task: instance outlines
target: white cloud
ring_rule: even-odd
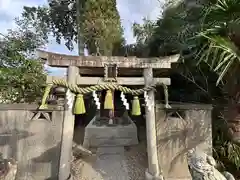
[[[9,6],[11,2],[11,0],[0,0],[0,8],[1,10],[4,9],[6,10]]]
[[[165,1],[163,0],[117,0],[117,6],[122,22],[122,24],[124,28],[125,37],[126,37],[128,43],[132,43],[136,41],[135,40],[132,34],[132,24],[135,22],[142,24],[142,19],[145,18],[152,20],[156,20],[157,18],[160,14],[161,5],[160,1]]]
[[[45,0],[0,0],[0,14],[4,17],[1,17],[0,22],[0,32],[2,33],[6,33],[7,31],[7,29],[11,29],[16,27],[13,19],[21,15],[22,11],[24,6],[37,6],[42,4],[47,1]],[[6,22],[2,19],[5,18],[9,21]]]

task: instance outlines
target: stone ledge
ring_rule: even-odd
[[[195,109],[200,110],[212,110],[213,108],[211,104],[199,104],[183,103],[175,103],[177,104],[173,103],[175,104],[170,104],[171,108],[172,109],[187,110],[191,110]],[[155,108],[158,109],[165,109],[165,104],[157,104],[156,102]]]
[[[18,103],[14,104],[0,104],[0,111],[11,110],[25,110],[38,111],[39,105],[37,104],[33,104],[21,103]],[[63,111],[64,109],[64,108],[57,105],[48,105],[48,108],[45,110],[45,109],[43,110],[39,110],[41,111]]]

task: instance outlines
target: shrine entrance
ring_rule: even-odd
[[[66,180],[70,172],[70,163],[72,147],[72,142],[74,127],[74,114],[80,115],[86,113],[86,104],[83,100],[88,96],[92,96],[94,100],[94,104],[95,108],[91,108],[87,103],[91,110],[91,116],[93,116],[85,129],[85,133],[83,147],[88,148],[92,147],[119,146],[130,146],[138,144],[137,132],[137,128],[131,117],[139,117],[143,115],[141,108],[143,104],[145,108],[146,126],[147,152],[148,156],[148,167],[145,173],[147,179],[159,178],[160,174],[157,153],[156,131],[155,120],[155,95],[154,91],[157,86],[162,86],[164,90],[165,108],[169,108],[168,99],[168,86],[171,82],[169,77],[162,77],[162,74],[171,68],[171,63],[178,60],[179,55],[161,58],[116,57],[94,56],[74,56],[64,55],[43,51],[39,51],[39,57],[46,61],[49,66],[56,67],[67,67],[68,70],[67,77],[60,77],[48,76],[47,81],[49,85],[46,89],[40,109],[46,107],[46,99],[50,91],[53,86],[61,86],[66,88],[66,96],[67,102],[65,105],[65,112],[63,128],[63,132],[61,150],[59,180]]]

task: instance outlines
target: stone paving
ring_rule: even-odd
[[[139,152],[139,147],[135,147],[132,149],[125,152],[124,147],[101,147],[97,149],[95,156],[79,159],[73,163],[74,180],[144,180],[144,174],[146,167],[146,160],[145,153]]]
[[[127,148],[114,146],[115,147],[101,147],[97,148],[96,153],[93,152],[93,156],[86,156],[77,158],[72,164],[72,168],[73,180],[144,180],[145,178],[144,176],[147,165],[146,142],[142,140],[137,146],[131,146]]]
[[[95,170],[99,172],[104,180],[129,180],[127,167],[126,160],[124,154],[124,147],[99,147],[97,151],[97,159],[94,165],[93,166]]]

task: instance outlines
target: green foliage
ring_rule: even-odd
[[[131,47],[134,53],[133,54],[133,55],[138,56],[145,57],[149,55],[149,48],[148,44],[150,43],[151,39],[152,36],[156,27],[156,26],[155,22],[149,20],[145,18],[143,20],[143,24],[134,23],[132,27],[133,31],[133,34],[136,39],[136,43],[134,47]]]
[[[211,69],[218,74],[217,84],[223,80],[224,76],[230,72],[232,73],[237,70],[236,66],[239,66],[239,55],[240,35],[238,31],[240,19],[240,0],[221,0],[213,1],[207,0],[209,1],[203,1],[198,4],[190,4],[189,2],[183,1],[173,5],[168,6],[163,13],[163,17],[159,19],[157,23],[158,27],[155,29],[155,33],[152,35],[153,40],[150,46],[152,50],[151,54],[156,52],[163,55],[176,53],[180,53],[183,55],[190,55],[196,64],[203,61],[208,64]]]
[[[152,37],[154,30],[156,26],[154,22],[145,18],[143,19],[143,23],[142,25],[137,23],[134,23],[132,28],[133,30],[133,34],[135,38],[136,36],[136,43],[139,44],[148,44],[149,39]]]
[[[240,147],[238,144],[234,143],[229,139],[227,135],[228,131],[227,127],[227,123],[223,116],[223,115],[220,114],[213,122],[213,144],[214,148],[213,150],[213,154],[223,171],[225,170],[229,171],[233,173],[237,176],[239,176],[238,171],[239,173],[240,167]],[[217,110],[213,111],[216,112],[216,111]]]
[[[41,96],[42,92],[42,87],[45,83],[45,76],[46,76],[41,63],[33,58],[33,54],[36,47],[38,47],[42,44],[37,35],[33,32],[26,30],[20,29],[17,31],[10,31],[6,36],[2,35],[4,37],[0,41],[0,81],[1,95],[0,93],[1,102],[9,103],[12,102],[16,103],[21,102],[35,102],[36,98]]]
[[[240,37],[239,29],[240,25],[240,0],[219,0],[214,4],[212,5],[206,13],[204,19],[204,25],[203,23],[204,28],[199,34],[199,36],[205,38],[208,42],[204,48],[204,52],[200,51],[201,55],[200,61],[204,61],[209,64],[209,65],[219,76],[218,81],[217,79],[217,84],[224,79],[226,75],[230,73],[233,74],[239,73],[240,57],[240,40],[236,37]],[[238,80],[237,76],[234,80]]]
[[[206,11],[204,6],[190,6],[186,1],[181,1],[172,5],[168,5],[164,11],[162,16],[157,22],[157,27],[152,37],[152,40],[150,44],[151,50],[150,54],[154,56],[156,54],[166,55],[178,53],[185,54],[183,53],[191,51],[201,43],[196,38],[196,34],[200,31],[202,22],[202,14]]]
[[[203,34],[200,35],[202,36],[209,40],[209,44],[206,44],[206,46],[203,46],[203,52],[201,49],[200,53],[201,53],[200,57],[199,62],[204,61],[213,69],[213,71],[220,75],[216,83],[218,85],[223,79],[226,74],[232,72],[230,73],[235,73],[239,70],[240,60],[240,52],[238,48],[229,38],[220,36],[218,35],[212,35],[210,36]],[[238,79],[237,76],[236,79]]]
[[[120,17],[117,10],[116,5],[116,0],[89,0],[79,1],[78,8],[76,2],[57,0],[49,0],[49,6],[33,7],[24,7],[24,11],[22,15],[24,20],[29,22],[35,27],[42,30],[42,32],[46,37],[50,33],[54,35],[57,43],[61,44],[61,38],[64,38],[66,46],[71,50],[73,49],[73,41],[77,42],[78,36],[77,31],[78,29],[77,20],[78,17],[80,23],[79,26],[80,33],[83,41],[81,44],[87,44],[90,53],[97,53],[97,47],[98,45],[101,55],[107,55],[116,54],[119,47],[124,43],[123,32],[120,21]],[[77,10],[79,10],[80,17],[77,16]]]

